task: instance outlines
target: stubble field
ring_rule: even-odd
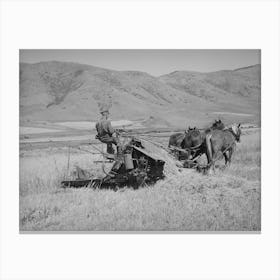
[[[152,186],[146,186],[137,190],[125,188],[116,191],[84,188],[79,189],[61,188],[60,182],[67,175],[68,147],[54,147],[20,151],[19,223],[20,231],[142,231],[261,231],[261,191],[260,178],[261,174],[260,133],[259,129],[245,131],[233,157],[232,165],[224,170],[222,161],[217,162],[218,167],[214,175],[203,175],[194,170],[182,169],[179,175],[169,176]],[[91,168],[98,176],[102,176],[100,165],[92,162],[98,157],[81,151],[72,147],[69,167],[71,171],[76,164],[83,168]],[[168,138],[156,139],[167,146]]]

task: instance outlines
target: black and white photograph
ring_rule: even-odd
[[[261,49],[45,49],[19,49],[19,228],[20,232],[163,232],[261,232]]]
[[[0,279],[101,280],[145,280],[225,280],[279,280],[280,274],[280,144],[280,2],[276,0],[151,0],[89,0],[0,0]]]

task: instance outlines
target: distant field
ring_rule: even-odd
[[[95,126],[96,122],[92,121],[79,121],[71,122],[73,121],[69,121],[65,122],[54,122],[52,123],[48,122],[40,123],[33,122],[35,123],[29,123],[29,127],[26,122],[25,124],[20,126],[20,135],[32,134],[53,133],[63,131],[67,129],[84,130],[91,130],[95,129]],[[142,128],[141,121],[119,120],[115,121],[112,121],[111,123],[113,127],[121,127],[138,128]]]
[[[65,122],[58,122],[54,124],[59,125],[71,128],[78,129],[85,129],[89,130],[95,128],[95,125],[96,123],[92,121],[76,121],[74,122],[69,121]],[[116,121],[112,121],[111,123],[113,127],[122,126],[129,126],[133,125],[134,122],[133,121],[125,120],[120,120]]]
[[[214,112],[211,114],[222,115],[227,115],[242,116],[247,116],[245,117],[249,116],[253,116],[253,114],[238,113],[230,112]]]
[[[34,138],[29,139],[29,138],[20,140],[20,143],[32,143],[49,142],[54,141],[59,142],[76,141],[89,140],[93,138],[93,136],[88,134],[89,135],[80,135],[62,136],[50,136],[46,137]]]
[[[246,130],[234,155],[232,165],[223,171],[223,161],[217,162],[217,172],[213,175],[203,175],[193,170],[182,169],[180,176],[170,176],[154,185],[136,190],[126,188],[115,191],[110,190],[78,189],[62,189],[59,182],[67,176],[68,147],[55,147],[20,151],[20,184],[19,188],[20,198],[19,227],[21,231],[55,231],[59,230],[84,231],[108,231],[112,230],[123,231],[137,230],[190,231],[225,231],[229,230],[238,231],[259,231],[261,227],[261,194],[260,175],[261,165],[260,129]],[[93,163],[93,159],[101,159],[99,155],[92,155],[81,151],[75,148],[71,148],[70,171],[76,164],[83,168],[90,169],[98,176],[103,176],[100,165]],[[168,137],[150,138],[167,145]]]
[[[19,130],[20,135],[29,134],[33,134],[50,133],[58,132],[61,130],[53,129],[44,128],[36,127],[27,127],[24,126],[20,127],[20,132]]]

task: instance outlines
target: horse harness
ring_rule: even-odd
[[[235,140],[234,142],[222,151],[221,150],[221,154],[217,157],[210,163],[209,163],[204,167],[207,168],[212,164],[214,163],[222,157],[224,153],[228,151],[231,147],[232,148],[235,143]],[[232,129],[233,128],[224,128],[223,131],[225,131],[227,130],[231,132],[235,139],[236,140],[237,140],[237,136]],[[190,148],[190,150],[193,149],[199,150],[203,142],[201,144],[194,147]],[[205,136],[209,139],[207,140],[210,141],[212,134],[210,133]],[[197,160],[203,154],[199,154],[196,158],[192,159],[192,161]],[[199,167],[199,163],[197,162],[193,167],[193,168],[197,168]]]
[[[231,131],[231,133],[234,137],[237,142],[238,140],[238,135],[234,132],[232,128],[228,128],[223,130],[228,130],[230,133]]]

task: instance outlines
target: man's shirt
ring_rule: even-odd
[[[110,121],[105,119],[101,119],[96,125],[96,129],[98,134],[100,137],[107,136],[107,135],[112,136],[112,135],[115,131],[112,126]]]

